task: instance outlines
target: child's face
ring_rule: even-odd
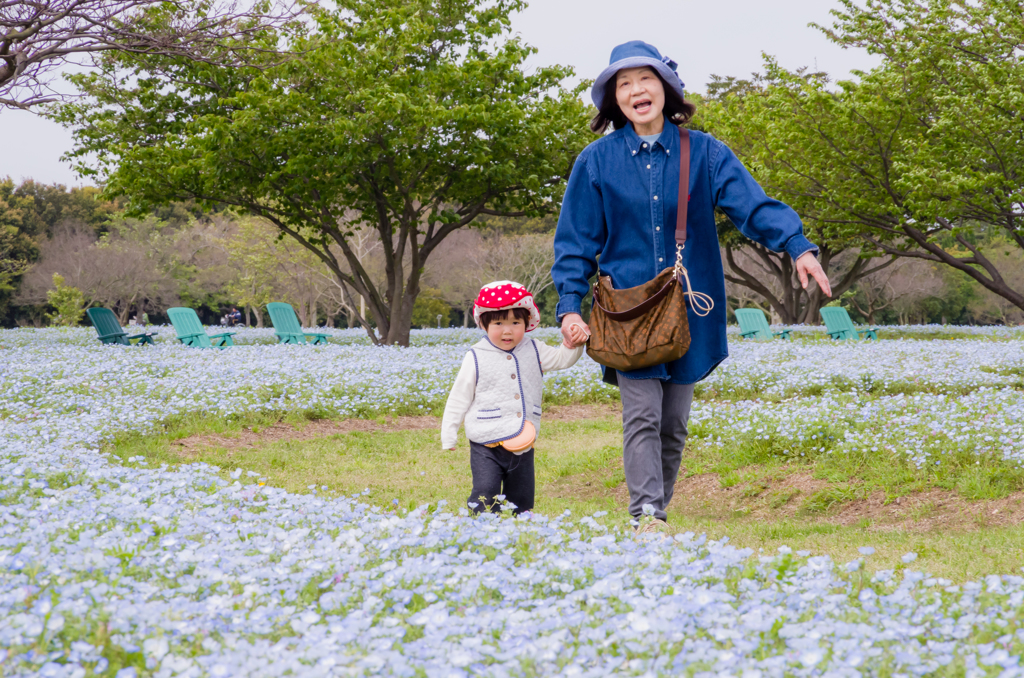
[[[511,351],[523,340],[526,328],[524,321],[517,319],[510,310],[505,318],[494,320],[487,326],[487,335],[492,344],[506,351]]]

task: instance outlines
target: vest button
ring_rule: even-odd
[[[512,374],[511,377],[514,381],[517,378],[516,374]]]
[[[520,397],[520,395],[518,394],[514,394],[514,399],[518,400]]]
[[[507,360],[511,360],[513,359],[511,355],[507,355]]]
[[[518,412],[516,414],[517,418],[522,417],[522,413]]]

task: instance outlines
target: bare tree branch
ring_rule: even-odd
[[[209,7],[195,0],[14,0],[0,3],[0,107],[27,109],[65,99],[53,84],[62,68],[72,65],[92,67],[101,53],[113,51],[142,55],[160,55],[225,66],[269,66],[267,55],[278,55],[275,45],[266,45],[256,38],[268,29],[295,20],[298,15],[298,6],[287,0],[261,6],[246,6],[235,0],[215,0]]]

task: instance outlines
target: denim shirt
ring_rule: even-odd
[[[675,225],[678,202],[680,138],[675,126],[666,119],[664,133],[653,145],[642,141],[630,124],[587,145],[576,161],[567,186],[554,240],[555,260],[551,273],[559,296],[557,317],[581,311],[581,301],[589,290],[588,279],[595,274],[599,255],[601,274],[610,276],[614,289],[624,289],[644,284],[675,262]],[[721,208],[743,235],[775,252],[787,252],[794,260],[805,252],[818,250],[804,235],[800,218],[791,207],[769,197],[728,147],[708,134],[691,130],[689,193],[686,242],[683,259],[694,290],[709,294],[715,307],[706,317],[697,316],[688,303],[691,344],[687,353],[677,361],[625,373],[628,378],[655,378],[685,385],[702,380],[727,356],[725,282],[714,216],[715,206]],[[605,368],[605,381],[616,383],[616,371]]]

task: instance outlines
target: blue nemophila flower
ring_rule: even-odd
[[[475,330],[416,332],[410,349],[368,347],[357,331],[331,330],[337,343],[323,347],[275,346],[271,330],[243,330],[234,350],[214,353],[184,349],[165,341],[144,350],[98,345],[90,329],[0,331],[0,344],[9,354],[0,364],[0,633],[5,675],[76,675],[114,673],[107,658],[131,656],[144,675],[516,675],[528,664],[538,675],[840,675],[936,673],[949,666],[1013,675],[1023,630],[1016,612],[1024,598],[1024,578],[997,575],[959,585],[910,570],[864,573],[861,559],[845,567],[805,551],[759,554],[691,533],[640,543],[621,522],[534,514],[513,520],[489,514],[472,519],[466,507],[384,511],[367,491],[348,497],[285,493],[255,472],[196,464],[148,469],[142,456],[123,466],[99,453],[104,442],[121,433],[154,431],[171,416],[313,410],[336,416],[440,407]],[[696,443],[722,445],[741,436],[762,436],[792,454],[897,454],[920,466],[967,453],[1024,462],[1024,398],[1003,368],[1024,363],[1024,335],[1018,331],[978,329],[979,340],[888,342],[873,344],[735,344],[731,358],[701,386],[725,393],[750,388],[772,396],[771,402],[734,398],[696,401],[691,422]],[[546,393],[597,401],[610,395],[594,363],[585,358],[571,370],[546,376]],[[545,340],[558,340],[554,329],[534,333]],[[858,392],[894,394],[863,399]],[[260,480],[245,486],[241,474]]]
[[[875,549],[873,547],[869,547],[865,546],[866,547],[859,547],[858,550],[862,555],[867,556],[873,555],[875,553]]]
[[[909,564],[917,559],[917,554],[912,552],[908,552],[901,557],[902,562]]]

